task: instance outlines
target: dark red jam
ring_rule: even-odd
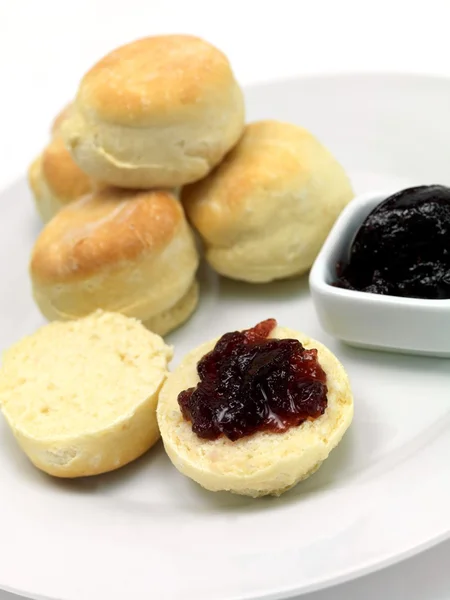
[[[307,419],[314,419],[323,414],[327,406],[327,395],[326,376],[317,359],[317,349],[306,350],[296,339],[276,339],[267,337],[276,326],[275,319],[269,319],[245,331],[228,333],[220,338],[213,349],[198,362],[197,369],[200,380],[196,387],[181,392],[177,398],[184,418],[192,422],[192,430],[201,438],[213,440],[223,434],[233,441],[260,431],[283,432],[302,423]]]
[[[438,185],[431,185],[406,189],[391,196],[375,208],[368,216],[358,231],[351,247],[349,261],[337,265],[338,278],[335,285],[343,288],[380,294],[415,298],[436,299],[450,298],[450,188]]]

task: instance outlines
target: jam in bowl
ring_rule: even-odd
[[[394,194],[379,192],[364,194],[355,198],[342,212],[324,244],[311,270],[310,287],[315,308],[322,326],[331,335],[351,345],[375,349],[446,357],[450,357],[450,319],[449,266],[450,238],[450,190],[439,184],[406,189]]]

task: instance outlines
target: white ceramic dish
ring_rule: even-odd
[[[316,317],[305,278],[264,286],[253,286],[221,280],[206,270],[202,271],[202,301],[195,317],[168,339],[176,345],[175,365],[190,348],[209,338],[271,316],[324,342],[339,356],[349,372],[355,396],[355,419],[345,438],[317,474],[281,498],[256,501],[226,494],[209,494],[177,473],[159,446],[129,468],[103,477],[70,482],[52,480],[35,470],[17,448],[4,423],[0,419],[0,587],[40,599],[77,600],[148,600],[149,596],[164,600],[264,600],[291,596],[353,578],[416,553],[450,536],[450,480],[448,469],[450,450],[450,361],[367,351],[340,344],[322,330]],[[322,138],[347,168],[359,194],[374,189],[396,189],[419,183],[450,183],[448,160],[450,80],[407,76],[338,76],[307,78],[257,86],[247,90],[249,118],[276,117],[305,125]],[[28,255],[39,227],[24,180],[0,194],[0,344],[2,349],[44,322],[32,302],[27,272]],[[427,120],[417,119],[418,114],[427,114]]]
[[[432,300],[386,296],[337,288],[332,285],[336,278],[336,263],[347,258],[352,241],[363,221],[371,210],[391,194],[384,192],[369,192],[353,200],[340,215],[314,264],[310,274],[310,291],[322,326],[329,334],[354,346],[438,356],[450,357],[450,300]]]

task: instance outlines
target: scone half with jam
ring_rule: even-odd
[[[251,329],[229,333],[218,339],[207,342],[190,352],[166,381],[160,395],[157,412],[158,423],[166,451],[175,468],[210,491],[226,491],[249,496],[280,495],[315,472],[341,440],[353,418],[353,398],[348,377],[339,360],[325,346],[301,333],[277,325],[275,319],[268,319]]]

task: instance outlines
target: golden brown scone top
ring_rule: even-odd
[[[144,253],[159,253],[174,239],[184,218],[181,206],[172,193],[164,190],[158,190],[139,192],[114,188],[105,188],[94,192],[69,205],[59,212],[45,227],[38,238],[33,250],[30,267],[34,279],[43,282],[73,280],[120,266],[122,262],[136,260]]]
[[[77,107],[86,113],[93,111],[97,118],[119,124],[144,124],[149,120],[160,117],[165,119],[170,118],[172,113],[175,122],[180,113],[189,112],[189,107],[205,102],[210,102],[233,82],[233,75],[228,61],[224,54],[207,42],[197,37],[186,35],[164,35],[140,39],[114,50],[103,58],[87,72],[81,82],[77,98]]]
[[[189,218],[207,239],[210,235],[216,243],[220,240],[220,234],[231,227],[238,234],[240,216],[245,216],[248,200],[255,205],[261,197],[261,212],[265,210],[264,203],[268,193],[288,191],[293,185],[297,190],[307,183],[311,173],[326,151],[320,142],[308,131],[296,125],[272,120],[248,123],[238,144],[228,153],[223,162],[204,179],[184,187],[181,196]],[[249,222],[243,222],[247,228]]]

